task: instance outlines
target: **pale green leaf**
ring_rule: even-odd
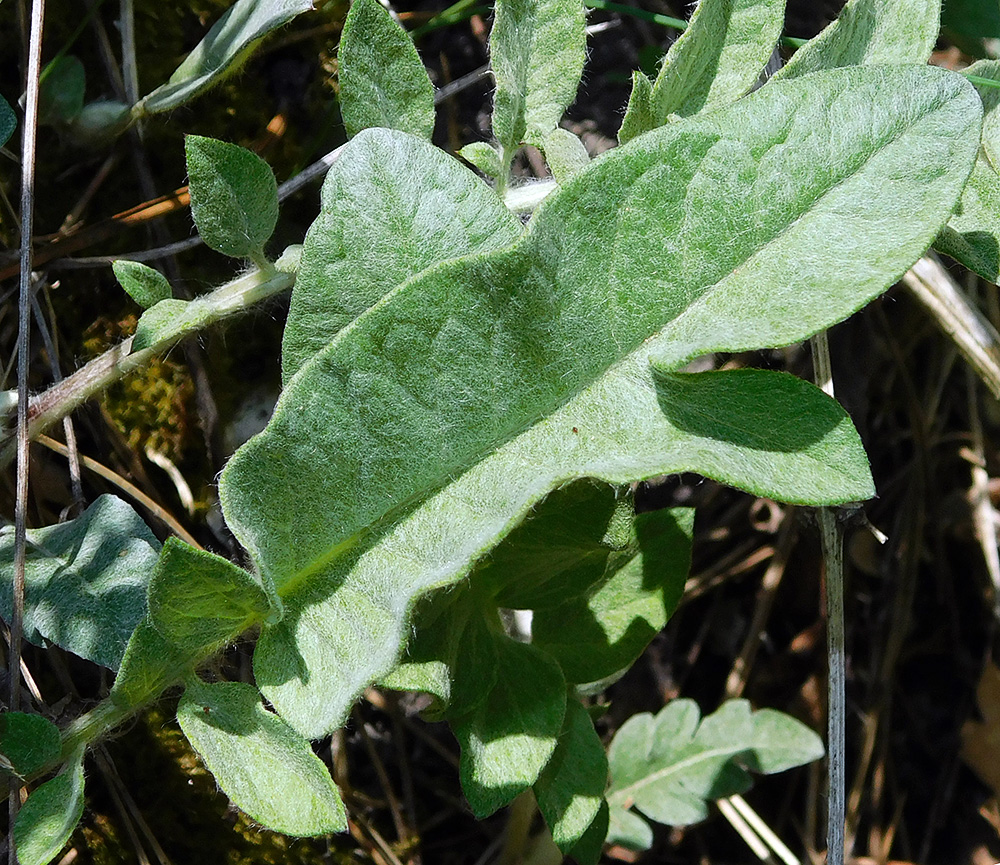
[[[685,825],[703,820],[707,814],[706,801],[744,792],[752,783],[744,767],[771,774],[818,759],[824,754],[820,737],[795,719],[770,709],[752,712],[746,700],[730,700],[703,721],[696,703],[682,698],[671,702],[654,717],[646,712],[633,716],[619,729],[608,750],[611,780],[607,796],[612,812],[634,806],[647,817],[667,825]]]
[[[284,25],[300,14],[313,8],[311,0],[238,0],[219,19],[165,83],[143,98],[139,106],[148,114],[171,110],[192,99],[221,79],[227,71],[238,69],[241,61],[253,50],[255,43],[272,31]]]
[[[504,169],[501,160],[501,155],[493,146],[485,142],[472,142],[459,150],[458,155],[464,159],[488,177],[497,178],[502,174]]]
[[[306,236],[282,346],[283,373],[286,380],[344,327],[406,279],[440,261],[511,245],[521,233],[521,225],[483,181],[447,154],[411,135],[377,128],[360,134],[345,147],[323,184],[320,214]],[[409,347],[404,343],[386,347],[404,362]]]
[[[59,729],[50,721],[40,715],[6,711],[0,714],[0,755],[6,762],[4,767],[12,771],[22,778],[27,777],[58,758],[61,744]]]
[[[677,606],[688,571],[694,514],[692,510],[679,508],[640,515],[635,520],[640,553],[627,561],[585,595],[566,597],[565,602],[535,612],[532,625],[533,642],[558,660],[568,681],[575,683],[589,683],[609,677],[631,665],[665,624]]]
[[[978,82],[972,79],[983,103],[984,113],[981,145],[994,169],[1000,170],[1000,87]],[[964,70],[966,75],[989,80],[1000,86],[1000,60],[982,60]]]
[[[137,625],[130,638],[109,698],[118,706],[128,709],[138,709],[157,697],[168,687],[178,682],[194,668],[203,658],[194,658],[165,639],[153,625],[147,614]]]
[[[563,727],[556,750],[535,784],[534,789],[539,808],[549,827],[554,841],[563,853],[567,853],[579,843],[597,816],[603,801],[608,778],[608,763],[604,748],[587,711],[576,699],[569,698]]]
[[[172,297],[172,290],[169,282],[162,273],[140,262],[120,259],[112,263],[112,270],[122,287],[134,301],[145,309],[153,306],[161,301]]]
[[[734,101],[749,91],[757,81],[772,53],[784,22],[784,0],[701,0],[695,9],[685,32],[673,43],[664,59],[650,96],[650,108],[655,125],[665,124],[671,115],[686,117]]]
[[[324,764],[313,752],[309,743],[278,717],[265,709],[256,690],[252,686],[237,682],[205,683],[193,677],[189,682],[176,712],[181,728],[222,789],[236,805],[256,822],[274,831],[297,836],[313,836],[347,829],[346,815],[337,789]]]
[[[589,163],[590,157],[581,139],[568,130],[558,127],[546,135],[542,143],[542,150],[553,175],[560,184],[564,184]]]
[[[867,459],[847,416],[832,403],[797,433],[798,451],[733,439],[734,430],[692,421],[692,406],[669,413],[672,400],[716,396],[726,388],[714,383],[700,395],[650,364],[651,357],[672,368],[701,353],[789,344],[846,317],[888,287],[923,253],[951,213],[975,156],[980,113],[979,97],[959,76],[937,69],[912,66],[837,70],[766,87],[732,105],[652,132],[598,159],[543,204],[522,238],[512,248],[442,263],[413,277],[344,329],[290,381],[266,430],[242,448],[222,473],[220,495],[228,523],[285,602],[285,619],[263,629],[254,660],[258,685],[280,713],[302,733],[316,737],[340,724],[354,696],[396,663],[412,602],[424,591],[455,582],[552,489],[580,476],[621,484],[663,473],[694,470],[763,495],[818,505],[854,500],[873,493]],[[799,416],[797,403],[777,403],[776,409]]]
[[[632,76],[632,88],[627,106],[618,134],[618,140],[620,144],[624,144],[636,137],[655,128],[658,124],[654,117],[652,109],[652,82],[642,71],[636,70]]]
[[[461,746],[460,772],[463,789],[474,813],[479,817],[485,817],[511,801],[519,794],[534,784],[555,750],[566,709],[565,685],[557,665],[543,653],[531,646],[500,637],[496,642],[498,651],[497,678],[483,702],[469,715],[451,720],[452,729]]]
[[[935,46],[940,24],[941,0],[849,0],[836,20],[804,46],[798,49],[787,64],[774,75],[771,80],[792,78],[820,70],[839,67],[906,63],[925,64]]]
[[[17,118],[15,113],[8,102],[2,97],[0,97],[0,146],[5,145],[16,128],[17,122]]]
[[[622,807],[609,805],[609,825],[606,838],[607,843],[621,846],[627,849],[638,851],[648,850],[653,844],[653,832],[649,823],[639,815]]]
[[[345,22],[338,51],[338,73],[341,111],[348,136],[352,137],[364,128],[383,127],[404,131],[428,140],[432,137],[435,119],[434,89],[410,37],[377,0],[354,0]]]
[[[490,37],[490,60],[496,83],[492,123],[494,133],[502,148],[510,155],[523,141],[540,146],[546,135],[557,126],[565,111],[575,98],[585,59],[585,20],[583,3],[578,0],[496,0],[494,22]]]
[[[67,765],[62,772],[35,789],[21,807],[15,822],[12,835],[18,862],[22,865],[46,865],[54,859],[65,845],[82,815],[84,804],[83,754],[82,749]]]
[[[39,124],[57,125],[69,123],[78,115],[83,107],[85,92],[85,72],[83,64],[78,58],[72,55],[62,55],[45,65],[40,77],[38,99],[38,120]]]
[[[189,301],[166,297],[144,311],[138,321],[132,343],[132,351],[139,351],[154,346],[166,337],[176,333],[179,321],[188,317],[193,309]]]
[[[271,609],[265,591],[249,573],[218,556],[206,551],[200,551],[174,538],[168,538],[163,547],[148,589],[150,621],[163,637],[182,651],[196,657],[210,654],[252,624],[264,620]]]
[[[189,135],[185,139],[185,147],[192,215],[199,232],[208,246],[229,256],[244,258],[262,255],[263,247],[273,232],[278,217],[278,203],[276,182],[271,168],[254,153],[236,145],[201,136]]]
[[[99,497],[80,517],[58,525],[28,530],[25,595],[24,634],[28,640],[41,646],[46,639],[73,653],[112,669],[118,668],[130,634],[145,613],[147,584],[159,551],[159,542],[135,511],[123,501],[109,494]],[[0,613],[6,621],[11,621],[14,548],[14,527],[0,529]]]

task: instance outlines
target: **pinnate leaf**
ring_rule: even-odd
[[[5,711],[0,716],[0,755],[6,762],[3,767],[23,778],[32,774],[48,764],[56,760],[60,752],[60,733],[55,725],[40,715]]]
[[[161,301],[172,297],[172,290],[166,277],[158,271],[140,262],[120,259],[113,263],[112,268],[116,277],[123,288],[133,300],[145,309],[153,306]]]
[[[341,112],[349,138],[366,128],[383,127],[405,131],[429,141],[433,133],[435,117],[434,89],[410,37],[377,0],[353,0],[341,37],[338,55]]]
[[[347,829],[346,815],[337,790],[324,764],[313,752],[309,743],[278,717],[264,708],[257,690],[245,683],[227,682],[209,684],[190,678],[178,708],[178,720],[182,730],[224,791],[237,806],[258,823],[275,831],[298,836],[314,836]]]
[[[941,0],[849,0],[836,19],[818,35],[796,51],[789,62],[773,76],[771,80],[793,78],[823,69],[854,66],[907,63],[924,64],[934,49],[940,26]]]
[[[664,59],[650,96],[650,108],[655,125],[662,125],[672,116],[686,117],[734,101],[749,91],[758,79],[772,52],[783,26],[785,3],[781,0],[702,0],[694,10],[687,29],[672,45]],[[634,90],[637,101],[640,94]]]
[[[128,638],[145,613],[147,583],[161,545],[133,508],[111,494],[98,498],[80,517],[57,525],[29,530],[26,567],[24,634],[28,640],[41,646],[46,639],[73,653],[111,669],[118,669]],[[0,530],[0,613],[9,622],[12,608],[12,582],[14,551],[13,527]]]
[[[60,774],[40,785],[30,794],[26,802],[22,805],[13,828],[13,842],[20,865],[46,865],[55,858],[66,843],[82,815],[84,804],[83,754],[82,749],[67,765]]]
[[[187,135],[185,145],[192,213],[197,228],[208,246],[229,256],[243,258],[263,255],[263,247],[273,232],[278,217],[278,203],[276,182],[271,168],[255,154],[239,146],[206,137]]]
[[[942,70],[909,65],[835,70],[769,86],[729,106],[652,132],[596,160],[541,206],[524,236],[513,247],[441,263],[412,277],[342,331],[291,379],[266,430],[238,451],[223,473],[219,490],[228,523],[286,604],[283,621],[264,627],[253,659],[258,685],[279,712],[300,732],[315,737],[341,723],[353,697],[396,664],[411,605],[423,592],[455,582],[552,489],[581,476],[622,484],[665,472],[695,470],[764,495],[817,504],[865,498],[873,492],[867,459],[846,415],[818,394],[810,398],[811,424],[776,423],[792,440],[775,446],[756,430],[709,423],[675,400],[702,399],[716,412],[720,385],[680,386],[669,371],[699,353],[793,343],[845,317],[885,289],[926,249],[951,212],[972,164],[980,115],[979,97],[960,77]],[[800,405],[781,397],[773,410],[801,415]]]
[[[232,68],[238,68],[240,59],[252,51],[253,45],[270,32],[284,25],[300,14],[312,9],[312,0],[238,0],[220,18],[165,83],[146,96],[140,104],[145,113],[155,113],[171,110],[192,99],[221,79]]]
[[[824,753],[820,736],[791,717],[772,710],[751,711],[747,700],[732,700],[701,721],[697,703],[680,698],[670,703],[654,717],[646,712],[633,716],[619,729],[608,751],[611,781],[607,796],[612,813],[636,808],[648,818],[669,825],[685,825],[703,820],[707,814],[706,800],[720,798],[744,792],[752,783],[744,767],[769,774],[818,759]],[[617,818],[627,826],[633,820]]]
[[[320,215],[306,235],[282,346],[283,373],[286,380],[343,328],[409,277],[441,261],[510,245],[521,233],[521,224],[503,205],[486,184],[444,152],[411,135],[379,129],[362,132],[347,144],[323,184]],[[402,361],[408,348],[402,343],[395,347]]]
[[[511,154],[523,141],[540,146],[547,134],[553,130],[576,95],[585,59],[585,21],[583,4],[577,0],[497,0],[490,40],[491,65],[496,82],[492,122],[494,133],[502,147]]]

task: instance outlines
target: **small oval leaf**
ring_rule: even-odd
[[[141,306],[145,309],[153,306],[162,300],[172,298],[172,289],[166,277],[158,271],[140,262],[120,259],[113,263],[112,268],[115,275],[124,290]]]

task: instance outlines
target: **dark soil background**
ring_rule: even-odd
[[[906,862],[983,865],[1000,860],[1000,810],[995,791],[977,777],[1000,765],[1000,745],[963,761],[963,726],[980,720],[976,689],[997,648],[994,592],[983,549],[996,543],[994,528],[981,543],[974,522],[975,489],[1000,499],[1000,411],[923,309],[898,287],[831,333],[838,393],[864,438],[880,495],[863,512],[889,539],[882,546],[861,517],[848,528],[847,559],[849,831],[856,863]],[[316,746],[346,793],[352,834],[315,840],[291,840],[257,829],[231,807],[176,730],[170,698],[99,748],[88,762],[88,809],[63,858],[64,863],[505,863],[505,812],[478,823],[465,806],[457,778],[457,745],[445,726],[420,721],[418,699],[371,691],[357,707],[348,728]],[[198,100],[101,150],[79,150],[57,128],[40,131],[37,218],[41,315],[33,335],[32,388],[40,389],[132,331],[139,311],[96,258],[156,247],[191,236],[191,220],[181,198],[168,199],[166,216],[147,209],[130,225],[116,215],[171,193],[184,185],[183,133],[210,135],[257,149],[283,181],[344,140],[336,103],[336,47],[347,4],[330,3],[269,38],[241,72]],[[611,705],[599,729],[608,738],[632,713],[657,710],[677,695],[696,699],[706,714],[732,695],[788,712],[823,732],[826,713],[825,625],[817,528],[809,511],[758,500],[695,477],[670,477],[641,488],[640,506],[698,505],[694,565],[681,608],[635,667],[602,698]],[[139,486],[211,550],[237,556],[216,505],[214,480],[235,444],[266,417],[278,391],[280,339],[287,297],[192,339],[74,414],[79,450]],[[651,71],[676,32],[629,16],[594,11],[585,81],[566,121],[594,153],[613,145],[635,67]],[[822,862],[825,811],[822,764],[760,780],[745,798],[804,862]],[[221,0],[137,5],[141,92],[163,81],[227,4]],[[715,808],[707,823],[681,829],[657,828],[655,846],[643,855],[611,847],[604,862],[747,864],[758,860]],[[108,675],[60,651],[27,648],[25,659],[43,698],[32,706],[62,724],[92,705],[109,687]],[[438,88],[459,80],[485,65],[490,11],[484,6],[456,24],[426,31],[416,42]],[[52,524],[78,509],[64,458],[36,444],[32,450],[30,524]],[[441,104],[435,139],[448,150],[488,137],[489,81],[483,77]],[[105,4],[72,47],[88,71],[87,100],[114,95],[117,86],[101,44],[117,45],[113,4]],[[175,287],[194,295],[233,276],[231,262],[201,247],[161,260]],[[12,103],[19,88],[20,25],[15,4],[0,4],[0,89]],[[274,247],[299,241],[319,206],[315,184],[285,203]],[[763,366],[811,376],[808,350],[796,349],[717,359],[718,364]],[[0,284],[0,352],[10,388],[16,331],[15,278]],[[65,45],[80,18],[79,3],[49,0],[46,60]],[[836,14],[838,3],[792,2],[785,32],[810,37]],[[17,229],[11,206],[0,201],[0,268],[16,259]],[[445,5],[438,0],[396,6],[408,28],[424,27]],[[194,500],[187,509],[169,475],[148,459],[147,449],[169,458],[190,486]],[[953,269],[997,322],[997,290]],[[249,678],[249,644],[219,660],[220,673]],[[8,201],[17,201],[17,164],[0,160],[0,186]],[[81,488],[86,502],[115,487],[85,469]],[[15,475],[8,469],[0,481],[0,513],[11,516]],[[943,41],[939,60],[955,66],[972,61]],[[645,10],[684,16],[682,5],[645,1]],[[527,175],[544,167],[529,151],[517,168]]]

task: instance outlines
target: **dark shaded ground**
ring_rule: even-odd
[[[880,547],[863,525],[850,529],[847,581],[850,820],[858,862],[987,863],[1000,859],[1000,805],[959,758],[962,724],[977,717],[975,689],[985,662],[994,655],[993,595],[972,521],[970,465],[980,459],[991,477],[999,470],[997,407],[921,309],[898,287],[832,333],[838,392],[865,439],[880,494],[866,512],[890,540]],[[319,746],[348,794],[353,836],[293,842],[255,829],[229,806],[177,733],[169,701],[132,725],[88,763],[88,810],[71,844],[79,862],[377,862],[471,863],[497,861],[507,817],[475,822],[466,810],[457,779],[457,746],[445,727],[418,720],[413,699],[371,693],[344,732]],[[645,487],[639,497],[646,508],[689,502],[699,505],[694,567],[682,607],[635,668],[606,694],[612,704],[600,730],[609,737],[626,718],[680,695],[695,698],[707,714],[728,695],[789,712],[822,731],[825,715],[825,645],[817,532],[810,513],[751,498],[690,476]],[[143,147],[124,139],[110,151],[75,151],[52,130],[42,131],[38,234],[56,232],[110,158],[111,172],[81,212],[85,228],[184,183],[182,132],[195,132],[259,147],[282,180],[338,143],[342,134],[329,80],[343,9],[331,6],[273,38],[237,79],[148,128]],[[75,416],[81,452],[99,458],[176,514],[202,543],[221,553],[235,553],[214,509],[214,479],[223,463],[234,417],[264,412],[278,385],[278,352],[285,300],[202,335]],[[568,118],[596,150],[614,141],[633,68],[652,61],[674,35],[656,25],[594,12],[590,23],[611,22],[592,38],[584,87]],[[45,309],[66,372],[134,327],[136,311],[105,269],[72,270],[57,264],[46,270]],[[823,849],[822,766],[762,779],[746,799],[794,851]],[[139,10],[146,91],[164,77],[223,5],[205,2],[181,9]],[[707,823],[681,830],[658,829],[654,849],[637,861],[671,863],[750,863],[755,857],[715,810]],[[106,691],[108,681],[93,669],[59,651],[27,650],[50,717],[69,719]],[[439,87],[485,64],[488,22],[477,18],[424,35],[418,45]],[[35,445],[30,519],[34,525],[52,523],[73,503],[64,460]],[[484,80],[442,105],[436,135],[450,149],[486,135],[489,84]],[[189,235],[189,216],[183,209],[171,217],[99,238],[73,255],[108,255],[157,245]],[[192,294],[231,276],[229,262],[203,248],[166,262]],[[298,240],[318,207],[313,187],[284,206],[278,241]],[[194,489],[195,511],[185,517],[175,487],[143,454],[149,445],[171,457]],[[807,351],[794,350],[718,360],[811,374]],[[787,33],[809,37],[821,27],[827,4],[792,3]],[[3,82],[17,80],[12,6],[0,7]],[[109,88],[89,29],[76,47],[89,71],[88,98]],[[16,320],[6,280],[0,318],[0,345],[11,358]],[[49,53],[66,38],[71,6],[52,2]],[[409,27],[424,23],[441,5],[429,2],[398,6]],[[249,676],[249,649],[243,645],[221,662],[229,676]],[[32,366],[37,389],[50,381],[49,359],[36,338]],[[88,500],[111,488],[87,472],[83,489]],[[8,250],[17,245],[12,221],[5,214],[0,239]],[[11,514],[13,474],[2,478],[3,513]],[[16,177],[9,166],[0,176],[8,196],[16,195]],[[136,152],[143,154],[152,188],[143,190]],[[984,285],[984,306],[997,312],[996,288]],[[627,851],[609,850],[604,861],[634,861]],[[113,10],[102,11],[104,28],[111,30]]]

